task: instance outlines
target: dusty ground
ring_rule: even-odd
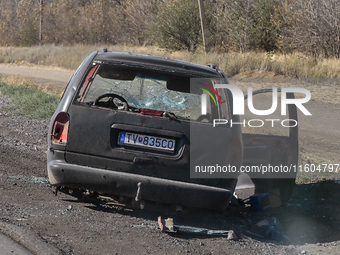
[[[104,201],[93,203],[83,202],[62,194],[55,196],[52,188],[47,181],[45,152],[48,120],[37,121],[14,115],[5,108],[12,102],[0,94],[0,222],[19,227],[58,250],[60,254],[176,254],[180,253],[197,254],[340,254],[340,185],[331,180],[321,180],[317,182],[297,185],[292,198],[287,207],[267,210],[263,212],[252,212],[247,205],[230,206],[228,210],[222,213],[203,211],[187,211],[180,214],[174,214],[163,210],[155,211],[130,210],[121,208]],[[310,106],[313,111],[313,119],[301,119],[300,134],[300,143],[303,149],[304,156],[309,156],[310,160],[321,159],[328,163],[340,163],[338,155],[339,145],[339,105],[317,100]],[[234,230],[241,239],[228,241],[226,237],[217,237],[194,234],[176,234],[170,235],[160,232],[157,225],[157,218],[160,214],[164,218],[173,217],[176,224],[215,229]],[[268,234],[258,232],[254,228],[255,224],[261,220],[274,218],[280,223],[268,229]],[[317,122],[314,114],[324,119],[325,123]],[[234,80],[242,85],[248,86],[247,81]],[[258,237],[261,233],[265,238]]]

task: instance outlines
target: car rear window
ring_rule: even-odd
[[[108,93],[114,93],[124,98],[132,109],[147,109],[174,113],[179,118],[191,120],[197,120],[201,114],[201,97],[200,93],[193,93],[190,89],[190,77],[186,77],[182,75],[163,73],[150,70],[125,68],[103,64],[97,65],[90,69],[79,91],[76,101],[79,103],[91,106],[99,96]],[[219,112],[226,112],[226,109],[219,111],[210,98],[208,98],[207,110],[208,114],[217,116]],[[208,118],[203,118],[207,122]]]

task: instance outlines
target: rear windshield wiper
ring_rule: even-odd
[[[163,117],[167,117],[171,119],[179,119],[179,117],[174,114],[174,113],[166,111],[164,111],[162,115]]]

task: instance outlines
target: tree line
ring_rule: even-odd
[[[202,45],[202,37],[198,0],[46,0],[0,0],[0,46],[29,46],[43,44],[116,44],[139,45],[154,45],[171,50],[186,50],[194,52]],[[281,52],[285,54],[297,51],[317,57],[333,57],[340,58],[340,0],[204,0],[207,48],[224,52],[231,51],[247,52],[252,51]]]

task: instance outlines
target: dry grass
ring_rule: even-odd
[[[318,59],[305,56],[301,54],[296,53],[289,55],[274,55],[272,61],[270,61],[271,70],[277,73],[285,75],[290,77],[297,78],[340,78],[340,60],[335,58],[327,59]]]
[[[32,79],[26,77],[18,76],[10,76],[6,77],[1,77],[1,81],[7,84],[8,85],[14,86],[18,86],[33,87],[34,85]]]
[[[34,82],[32,78],[15,75],[14,76],[0,77],[0,82],[2,82],[8,85],[18,87],[24,87],[26,88],[38,90],[44,92],[44,93],[56,96],[60,98],[63,92],[63,90],[61,91],[57,90],[51,86],[49,86],[43,83],[40,83]]]
[[[295,53],[288,55],[276,54],[270,54],[262,52],[238,53],[234,52],[226,53],[222,53],[213,50],[207,54],[204,53],[199,49],[195,54],[184,51],[169,52],[154,46],[143,46],[113,45],[77,45],[70,46],[62,46],[49,45],[30,47],[4,47],[0,48],[0,63],[10,63],[32,65],[40,65],[51,66],[75,70],[86,56],[90,53],[96,50],[100,50],[105,47],[112,51],[123,52],[130,52],[168,57],[192,62],[200,64],[214,63],[230,77],[241,73],[245,75],[252,73],[271,72],[289,77],[298,78],[340,78],[340,59],[318,59],[306,56],[299,53]]]

